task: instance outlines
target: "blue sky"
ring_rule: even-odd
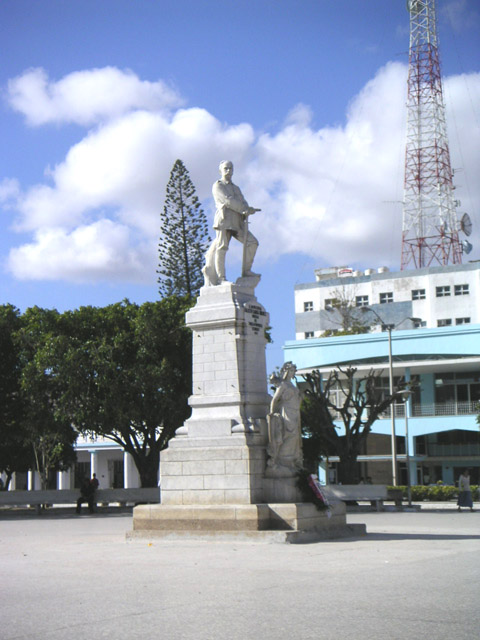
[[[270,313],[274,343],[268,347],[268,370],[283,362],[282,343],[294,337],[293,287],[297,283],[313,281],[313,268],[334,265],[399,268],[401,231],[408,38],[408,14],[402,0],[62,0],[3,0],[0,4],[0,24],[2,48],[0,126],[3,151],[0,157],[0,301],[23,309],[35,305],[63,310],[90,304],[104,305],[126,298],[139,303],[158,298],[156,272],[159,223],[169,172],[177,157],[185,162],[210,221],[213,217],[211,189],[220,159],[231,159],[235,166],[234,179],[252,206],[263,208],[250,224],[261,243],[254,268],[263,275],[256,295]],[[458,197],[474,221],[473,250],[467,259],[479,259],[480,147],[480,0],[437,0],[438,26],[452,161]],[[233,281],[239,273],[240,250],[232,247],[226,273]]]

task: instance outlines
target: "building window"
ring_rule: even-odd
[[[338,306],[338,299],[336,298],[333,298],[329,299],[325,299],[324,303],[324,307],[326,310],[330,310],[335,307]]]
[[[393,303],[393,292],[386,292],[384,293],[380,293],[380,304]]]
[[[304,333],[304,338],[307,339],[314,338],[314,333],[313,331],[309,331]]]
[[[355,303],[356,307],[365,307],[369,305],[369,300],[368,295],[360,295],[355,297]]]
[[[416,329],[426,327],[427,324],[426,321],[418,320],[414,320],[414,328]]]
[[[374,385],[379,402],[385,399],[390,395],[390,388],[389,377],[381,377],[375,378]],[[411,375],[411,383],[417,383],[413,385],[413,398],[415,402],[419,402],[420,399],[419,394],[419,377],[416,375]],[[403,382],[401,377],[394,376],[393,380],[394,388],[398,387]],[[402,404],[402,400],[398,399],[395,403]]]
[[[436,297],[447,297],[451,295],[450,290],[450,286],[437,286],[436,289]]]
[[[311,301],[306,301],[308,302],[304,302],[304,312],[308,312],[313,311],[313,302]]]
[[[472,371],[474,372],[454,373],[443,373],[435,374],[435,403],[457,403],[456,411],[459,413],[476,413],[476,404],[480,399],[480,371]],[[457,439],[460,433],[457,432]]]
[[[418,289],[416,290],[412,290],[411,295],[412,293],[412,300],[422,300],[426,298],[426,290],[424,289]]]
[[[455,324],[458,325],[469,324],[471,321],[470,317],[463,317],[459,318],[456,318],[455,320]]]
[[[437,322],[437,327],[441,327],[450,326],[452,325],[452,319],[438,319]]]
[[[455,296],[466,295],[470,294],[469,293],[469,285],[467,284],[463,284],[459,285],[455,285],[454,290]]]

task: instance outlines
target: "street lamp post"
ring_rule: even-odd
[[[393,378],[393,369],[392,346],[392,330],[396,326],[392,324],[386,324],[376,311],[369,307],[362,307],[362,312],[369,312],[373,313],[380,323],[388,332],[388,351],[389,373],[389,387],[390,395],[392,398],[394,389]],[[395,409],[393,401],[390,408],[391,418],[391,447],[392,469],[392,482],[393,486],[397,486],[397,452],[396,443],[395,420]]]
[[[395,405],[393,401],[390,407],[391,419],[391,442],[392,464],[392,478],[393,486],[397,486],[397,452],[396,443],[395,420]],[[390,396],[393,396],[394,385],[393,380],[393,369],[392,346],[392,325],[385,325],[388,332],[388,346],[389,368],[389,384]]]
[[[410,462],[409,449],[409,443],[408,420],[408,409],[407,404],[408,400],[412,393],[410,390],[404,390],[400,392],[404,402],[405,426],[405,444],[407,475],[407,488],[408,506],[412,507],[411,490]]]
[[[397,324],[386,324],[376,311],[370,307],[362,307],[363,312],[369,312],[373,313],[380,323],[388,332],[388,350],[389,372],[389,382],[390,396],[393,396],[394,392],[392,345],[392,331],[406,320],[410,320],[414,322],[420,321],[420,319],[407,317]],[[396,440],[395,417],[395,405],[393,401],[390,408],[391,418],[391,446],[392,468],[392,482],[393,486],[397,486],[397,453]]]

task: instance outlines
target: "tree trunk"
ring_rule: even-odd
[[[357,469],[357,455],[348,454],[340,457],[340,461],[338,465],[338,482],[344,484],[358,484],[359,480],[359,475]]]
[[[145,456],[134,455],[134,460],[140,477],[141,487],[143,488],[154,487],[158,487],[159,463],[160,458],[158,450],[151,451]]]

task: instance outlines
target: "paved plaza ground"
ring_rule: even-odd
[[[363,538],[298,545],[240,542],[168,541],[125,541],[125,533],[131,529],[131,514],[114,510],[89,516],[75,516],[72,509],[57,510],[42,516],[0,513],[0,640],[131,640],[138,639],[187,640],[334,640],[419,639],[457,640],[478,638],[480,623],[480,511],[458,513],[455,508],[430,509],[419,512],[350,513],[348,522],[365,522],[369,534]]]

